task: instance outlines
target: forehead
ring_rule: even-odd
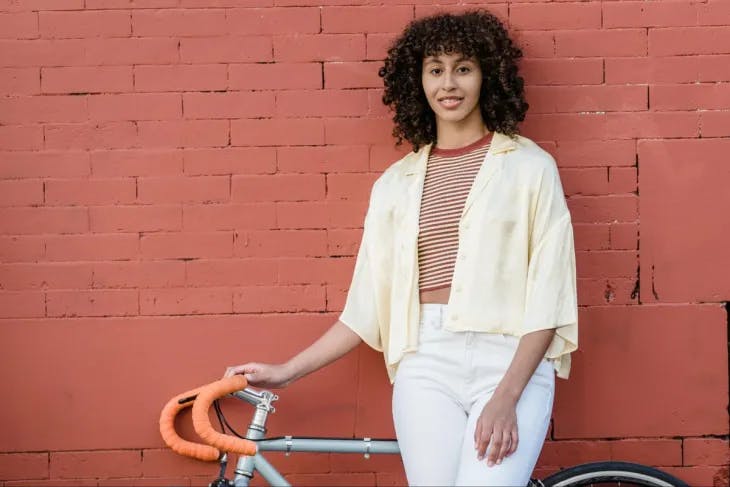
[[[464,54],[460,53],[438,53],[431,55],[425,55],[423,62],[426,63],[430,63],[432,62],[448,64],[449,63],[455,63],[465,61],[469,61],[474,62],[475,60],[472,56],[468,56]]]

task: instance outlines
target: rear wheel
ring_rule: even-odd
[[[544,487],[589,487],[593,486],[618,487],[640,486],[647,487],[689,487],[686,483],[670,475],[653,468],[637,464],[622,462],[598,462],[575,466],[556,473],[541,481]]]

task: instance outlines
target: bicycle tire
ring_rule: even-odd
[[[690,487],[686,483],[666,473],[651,467],[627,462],[595,462],[572,467],[553,474],[542,481],[543,487],[583,487],[608,485],[626,487],[632,486],[651,487]]]

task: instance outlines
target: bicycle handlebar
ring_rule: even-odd
[[[171,399],[162,410],[159,422],[160,432],[165,442],[174,452],[187,456],[206,461],[216,461],[222,456],[222,452],[229,452],[247,455],[256,455],[257,447],[254,442],[215,431],[210,422],[208,411],[213,401],[228,394],[244,389],[248,383],[243,375],[234,375],[183,393]],[[207,444],[195,443],[182,439],[175,430],[174,421],[177,414],[183,409],[192,405],[193,426],[196,432]]]

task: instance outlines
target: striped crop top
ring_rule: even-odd
[[[421,292],[450,287],[458,248],[458,231],[459,223],[466,199],[489,148],[492,136],[491,132],[475,142],[459,149],[441,149],[434,147],[429,155],[420,209],[418,244],[419,288]]]

